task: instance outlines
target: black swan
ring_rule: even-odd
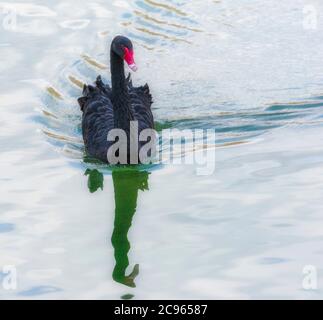
[[[130,121],[137,121],[138,125],[138,134],[136,138],[138,144],[137,159],[139,163],[138,154],[144,143],[137,140],[142,129],[154,129],[154,119],[151,111],[152,99],[148,85],[138,87],[134,87],[130,78],[130,74],[126,79],[124,69],[124,59],[133,71],[137,70],[133,55],[133,46],[131,41],[127,38],[123,36],[116,36],[111,43],[110,54],[111,80],[112,88],[108,85],[102,82],[101,76],[98,76],[94,86],[89,85],[85,85],[83,91],[83,96],[78,99],[79,104],[82,112],[82,130],[83,138],[87,155],[101,160],[105,162],[110,162],[107,156],[108,148],[116,142],[107,140],[108,133],[113,129],[121,129],[125,132],[127,137],[126,156],[126,163],[130,163]]]

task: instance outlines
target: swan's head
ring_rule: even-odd
[[[134,54],[132,42],[126,37],[122,36],[116,36],[113,40],[111,46],[112,51],[115,53],[119,56],[124,60],[125,60],[131,70],[136,71],[137,67],[134,60]]]

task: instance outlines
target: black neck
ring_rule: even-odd
[[[130,99],[126,82],[124,71],[124,62],[122,58],[111,50],[110,55],[111,76],[112,88],[112,99],[114,114],[114,118],[115,128],[119,128],[125,130],[128,134],[130,130],[130,121],[135,120],[130,106]]]

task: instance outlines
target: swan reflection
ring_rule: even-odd
[[[136,211],[138,194],[139,190],[143,191],[148,190],[148,182],[149,172],[130,169],[124,169],[122,170],[114,170],[112,173],[113,184],[114,188],[115,210],[114,227],[111,239],[112,245],[114,249],[115,266],[112,275],[113,280],[124,285],[131,287],[136,287],[135,280],[139,273],[139,265],[135,264],[130,274],[126,275],[126,270],[129,265],[128,253],[131,247],[131,245],[128,239],[128,233],[132,223],[133,217]],[[104,177],[102,173],[96,169],[87,169],[84,174],[88,176],[88,188],[91,193],[95,192],[99,189],[104,189]]]

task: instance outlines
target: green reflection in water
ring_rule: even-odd
[[[103,183],[104,181],[103,174],[96,169],[87,169],[84,174],[89,176],[88,181],[88,188],[91,193],[92,193],[96,192],[100,187],[102,191],[103,189]]]
[[[137,263],[130,274],[126,276],[126,270],[129,265],[128,253],[131,246],[128,237],[128,233],[131,226],[133,217],[136,211],[138,194],[138,190],[148,190],[148,181],[149,173],[145,171],[139,171],[134,169],[124,170],[115,170],[112,172],[112,176],[114,188],[115,208],[115,212],[114,227],[111,241],[114,249],[115,265],[112,275],[114,281],[130,287],[136,287],[135,280],[139,273],[139,266]],[[103,191],[103,187],[104,178],[102,173],[96,169],[87,169],[85,173],[88,177],[88,188],[91,193],[97,191],[100,187]]]

